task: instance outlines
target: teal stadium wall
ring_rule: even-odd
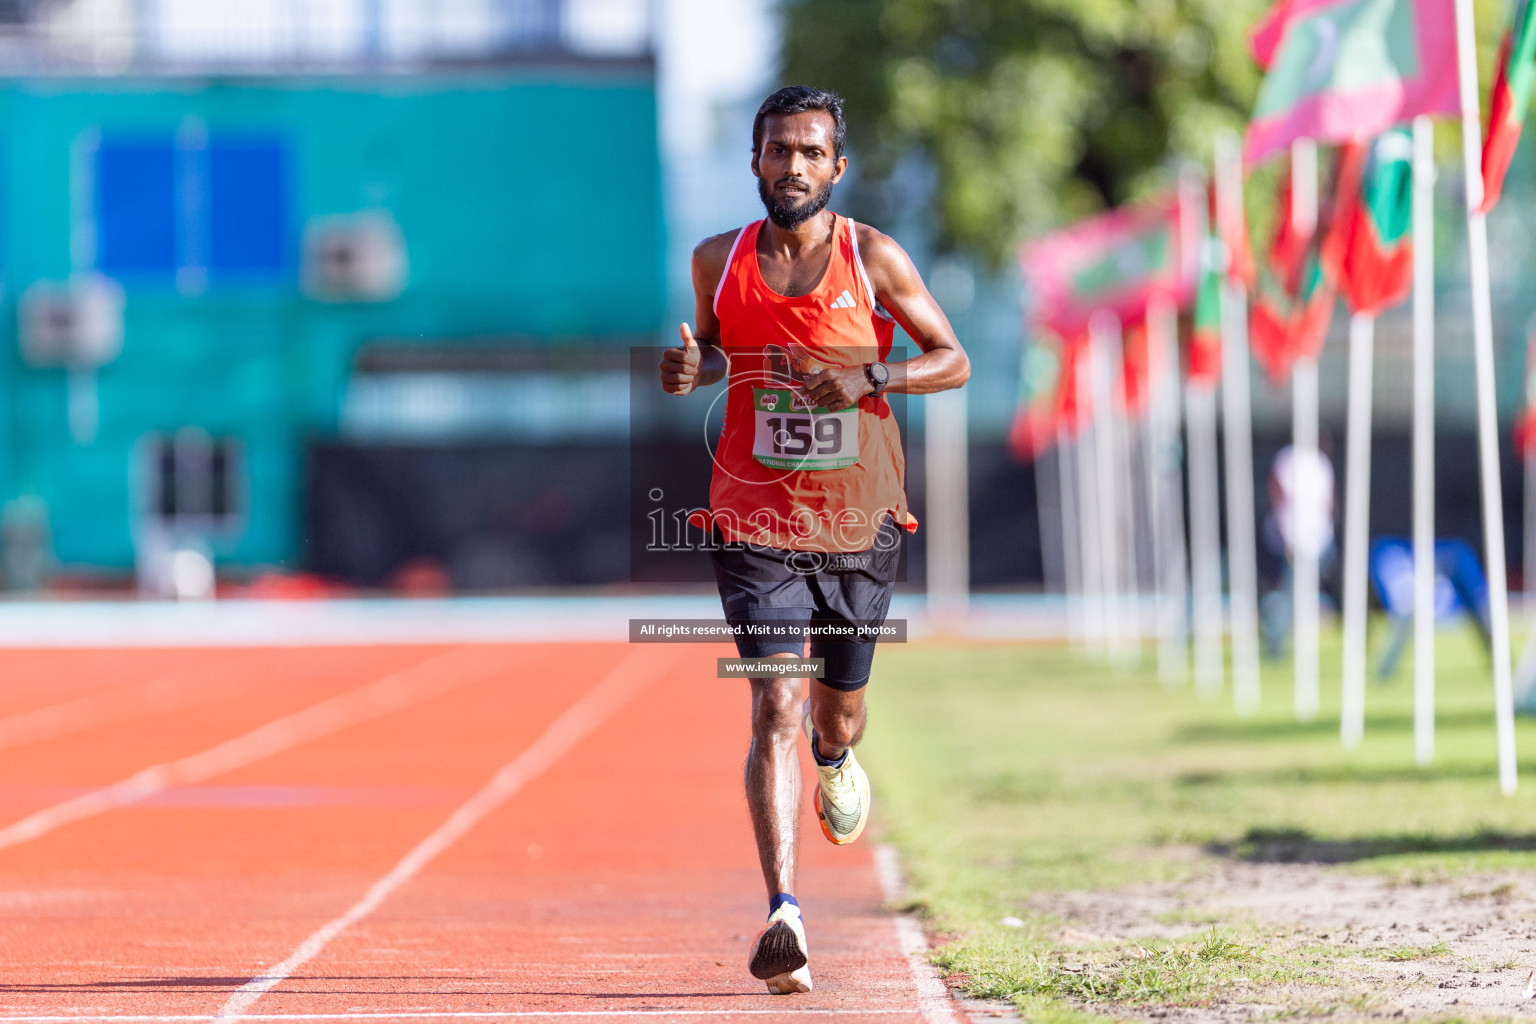
[[[216,552],[225,566],[295,565],[300,554],[304,441],[334,433],[351,359],[359,344],[376,337],[434,342],[488,334],[623,344],[657,331],[662,314],[664,245],[654,72],[646,65],[598,70],[564,68],[346,79],[47,79],[9,82],[0,93],[0,337],[0,391],[8,414],[0,418],[0,485],[8,497],[31,492],[47,502],[57,559],[65,567],[114,571],[132,566],[130,467],[133,445],[146,433],[195,426],[243,440],[248,468],[250,523]],[[267,282],[210,283],[200,295],[181,294],[173,281],[121,277],[127,296],[123,353],[98,373],[100,428],[95,442],[78,446],[68,434],[64,372],[29,368],[19,359],[16,298],[32,281],[64,279],[71,271],[71,147],[84,132],[174,134],[190,117],[212,132],[282,137],[288,150],[287,269]],[[303,297],[298,286],[299,240],[307,218],[369,208],[389,210],[403,230],[410,264],[409,283],[398,300],[334,305]]]

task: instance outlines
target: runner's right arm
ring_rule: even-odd
[[[659,369],[663,389],[672,394],[685,395],[699,387],[712,385],[725,377],[728,371],[728,360],[719,345],[720,325],[713,308],[715,292],[724,273],[736,232],[728,232],[703,240],[693,253],[692,276],[696,300],[695,327],[691,329],[687,322],[679,326],[683,346],[665,349]]]

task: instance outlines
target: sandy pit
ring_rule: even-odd
[[[1053,937],[1068,961],[1072,950],[1096,944],[1188,939],[1215,927],[1264,946],[1266,961],[1288,960],[1304,968],[1303,979],[1262,983],[1241,980],[1208,1002],[1193,1006],[1118,1004],[1091,1008],[1117,1017],[1171,1021],[1248,1021],[1279,1016],[1407,1019],[1510,1017],[1536,1013],[1536,1000],[1524,995],[1536,961],[1536,879],[1519,872],[1448,877],[1416,875],[1384,877],[1316,863],[1256,863],[1202,855],[1189,879],[1099,891],[1040,894],[1030,900],[1030,908],[1057,921]]]

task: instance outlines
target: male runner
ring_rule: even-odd
[[[796,740],[803,719],[819,779],[815,802],[823,833],[835,844],[852,843],[864,829],[870,806],[869,781],[852,753],[865,727],[864,692],[876,640],[868,631],[884,622],[892,592],[902,533],[917,527],[906,507],[899,431],[885,393],[928,394],[962,386],[970,365],[949,324],[902,248],[887,236],[826,210],[833,186],[846,171],[842,100],[827,92],[797,85],[777,91],[761,105],[754,122],[751,166],[768,219],[704,240],[692,254],[697,328],[681,325],[682,347],[667,349],[660,367],[663,389],[680,396],[729,377],[725,422],[715,457],[709,513],[717,539],[712,556],[726,619],[738,628],[736,642],[742,658],[800,658],[809,628],[811,657],[825,659],[824,675],[809,680],[810,697],[802,708],[800,678],[752,678],[752,739],[745,768],[746,793],[770,903],[769,922],[750,947],[749,968],[774,994],[811,991],[804,928],[794,895],[801,783]],[[887,364],[895,323],[923,350],[909,361]],[[749,625],[770,630],[765,636],[741,629]]]

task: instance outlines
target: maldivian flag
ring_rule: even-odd
[[[1037,330],[1026,351],[1021,367],[1020,398],[1009,433],[1009,446],[1015,457],[1024,462],[1032,461],[1056,443],[1060,430],[1074,436],[1083,426],[1089,411],[1078,393],[1080,381],[1086,379],[1087,336],[1083,335],[1065,342],[1046,331]]]
[[[1132,419],[1139,417],[1149,406],[1153,383],[1157,378],[1162,366],[1154,364],[1147,321],[1143,319],[1139,322],[1125,326],[1123,337],[1123,351],[1120,397],[1125,412]]]
[[[1086,331],[1065,340],[1062,348],[1062,372],[1058,388],[1058,413],[1060,426],[1066,430],[1069,436],[1074,436],[1088,425],[1094,413],[1089,393],[1091,373],[1089,337]]]
[[[1193,286],[1192,259],[1181,239],[1188,236],[1176,194],[1156,201],[1114,210],[1025,244],[1020,251],[1020,263],[1031,294],[1034,318],[1064,337],[1073,337],[1085,330],[1091,314],[1101,309],[1115,312],[1124,323],[1141,319],[1150,300],[1164,296],[1183,306]]]
[[[1340,142],[1374,135],[1418,115],[1454,113],[1459,110],[1453,0],[1288,0],[1283,17],[1283,28],[1248,127],[1244,155],[1248,165],[1255,165],[1298,138],[1307,137],[1324,142]]]
[[[1280,183],[1275,227],[1264,265],[1258,268],[1250,309],[1250,344],[1252,351],[1274,381],[1280,384],[1288,374],[1295,357],[1292,335],[1300,309],[1297,299],[1303,288],[1303,279],[1312,250],[1315,224],[1304,230],[1297,226],[1294,208],[1294,191],[1288,166]],[[1291,0],[1279,0],[1276,10],[1287,7]]]
[[[1256,279],[1257,269],[1248,237],[1246,212],[1240,208],[1234,224],[1230,225],[1222,223],[1218,215],[1214,184],[1210,191],[1210,223],[1214,225],[1225,253],[1225,274],[1227,279],[1240,283],[1246,288],[1252,287]]]
[[[1482,155],[1482,171],[1484,182],[1484,197],[1480,210],[1485,213],[1491,210],[1500,196],[1505,175],[1517,145],[1528,106],[1533,80],[1536,76],[1536,29],[1533,24],[1531,0],[1518,0],[1511,27],[1502,40],[1490,103],[1490,124]]]
[[[1032,461],[1055,443],[1061,416],[1063,369],[1063,347],[1060,340],[1046,332],[1037,331],[1027,344],[1021,364],[1019,398],[1009,436],[1010,447],[1015,457],[1024,462]]]
[[[1187,378],[1189,383],[1214,388],[1221,373],[1221,275],[1212,267],[1208,267],[1202,278],[1195,303],[1192,333],[1188,357]]]
[[[1274,277],[1280,287],[1290,295],[1295,295],[1300,289],[1303,270],[1314,239],[1315,223],[1307,230],[1298,229],[1294,209],[1294,195],[1289,166],[1281,181],[1275,231],[1268,251],[1267,264],[1261,271]]]
[[[1290,177],[1282,180],[1276,228],[1265,265],[1260,268],[1250,308],[1250,343],[1252,351],[1276,383],[1284,381],[1298,357],[1318,357],[1327,337],[1337,299],[1339,269],[1344,262],[1349,235],[1339,225],[1352,222],[1359,200],[1359,185],[1368,149],[1363,144],[1344,147],[1335,176],[1336,185],[1331,221],[1320,239],[1315,231],[1297,231],[1293,215]]]
[[[1325,343],[1337,301],[1340,277],[1349,251],[1349,245],[1361,200],[1361,182],[1370,148],[1366,143],[1352,143],[1341,150],[1334,177],[1335,197],[1326,230],[1307,252],[1301,268],[1288,330],[1287,357],[1292,362],[1300,358],[1318,358]]]
[[[1275,0],[1273,5],[1250,34],[1249,38],[1250,52],[1259,66],[1266,70],[1271,66],[1284,34],[1286,23],[1291,13],[1292,0]]]
[[[1410,230],[1412,217],[1412,140],[1408,132],[1400,128],[1387,131],[1369,145],[1351,144],[1359,153],[1346,153],[1340,175],[1350,175],[1359,166],[1358,184],[1352,188],[1348,177],[1340,182],[1341,195],[1337,236],[1341,241],[1336,274],[1351,309],[1374,315],[1406,298],[1412,286],[1413,264]],[[1353,191],[1353,201],[1346,203],[1343,197]]]
[[[1296,360],[1302,357],[1316,358],[1324,345],[1332,319],[1337,293],[1335,284],[1324,271],[1320,260],[1314,252],[1306,261],[1300,293],[1294,297],[1284,290],[1273,277],[1262,275],[1256,288],[1250,310],[1250,348],[1275,383],[1282,383]]]
[[[1337,284],[1315,252],[1309,259],[1303,274],[1302,288],[1292,315],[1289,333],[1289,356],[1292,361],[1303,357],[1315,359],[1319,356],[1327,338],[1337,300]]]
[[[1250,349],[1274,382],[1281,383],[1289,372],[1294,358],[1291,343],[1292,322],[1296,307],[1291,295],[1283,288],[1275,277],[1267,273],[1261,273],[1255,286],[1250,305]]]

